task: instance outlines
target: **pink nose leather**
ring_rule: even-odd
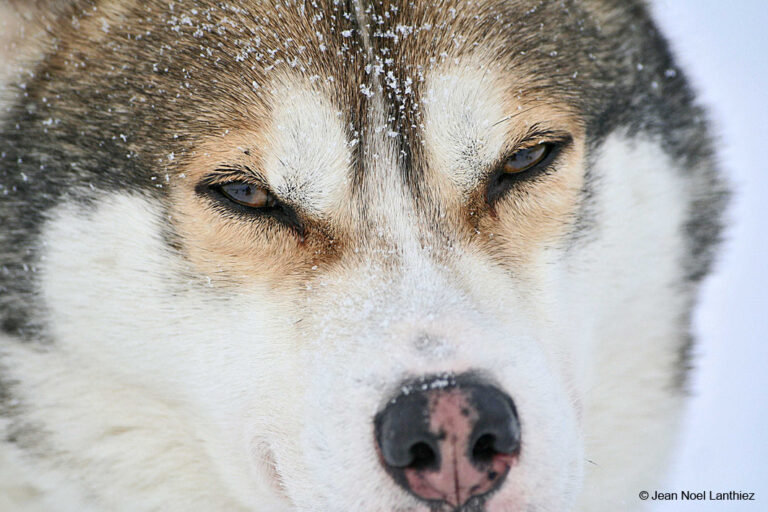
[[[404,473],[411,491],[418,496],[426,500],[443,501],[454,507],[461,506],[474,496],[484,494],[496,486],[500,479],[506,475],[515,458],[514,454],[494,454],[483,465],[471,460],[472,445],[478,441],[472,438],[473,428],[478,419],[478,412],[470,405],[464,392],[459,389],[433,390],[429,395],[430,418],[429,431],[436,436],[440,455],[440,468],[405,468]]]

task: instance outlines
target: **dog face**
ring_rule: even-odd
[[[566,510],[574,505],[581,489],[586,458],[597,458],[633,485],[665,450],[678,360],[690,298],[685,283],[702,265],[689,262],[701,235],[681,236],[690,221],[690,206],[712,177],[704,154],[689,150],[704,138],[685,99],[676,107],[688,130],[672,137],[626,119],[629,106],[640,101],[649,119],[664,119],[662,99],[637,90],[686,93],[661,47],[635,37],[645,70],[615,48],[615,36],[633,13],[590,3],[561,6],[522,2],[387,4],[298,3],[230,5],[201,1],[82,4],[61,27],[61,41],[32,86],[16,129],[8,132],[4,160],[42,163],[15,190],[28,199],[34,183],[49,185],[38,197],[55,199],[39,225],[20,236],[32,253],[34,296],[18,295],[16,304],[42,304],[33,312],[7,304],[7,326],[50,340],[50,351],[10,343],[5,359],[18,388],[18,430],[35,429],[100,499],[131,492],[140,506],[186,503],[273,510]],[[44,141],[41,150],[20,156],[30,132]],[[122,468],[118,477],[100,469],[116,463]],[[678,169],[685,164],[701,171],[685,176]],[[618,428],[637,444],[617,441]],[[17,215],[33,207],[19,199]]]

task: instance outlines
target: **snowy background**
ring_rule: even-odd
[[[692,378],[693,395],[676,464],[659,490],[669,492],[684,490],[747,491],[756,493],[757,502],[660,502],[649,508],[654,512],[687,511],[768,511],[768,228],[768,24],[768,2],[761,0],[653,0],[651,4],[657,19],[711,114],[717,132],[722,138],[720,157],[737,193],[730,211],[731,226],[715,273],[705,284],[695,320],[695,332],[698,336],[697,369]]]

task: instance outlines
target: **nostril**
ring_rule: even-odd
[[[429,431],[428,404],[427,396],[422,393],[411,393],[406,395],[402,395],[390,402],[386,408],[375,417],[375,433],[381,456],[387,467],[393,469],[401,470],[412,467],[425,468],[439,464],[439,452],[436,442]]]
[[[505,455],[512,456],[519,453],[521,436],[520,425],[514,403],[507,395],[494,387],[477,387],[473,389],[473,400],[478,419],[469,443],[468,455],[471,456],[473,462],[482,465],[493,461],[497,455]]]
[[[472,448],[472,460],[479,463],[488,463],[492,462],[493,458],[498,452],[496,448],[496,436],[487,432],[479,437]]]
[[[410,452],[413,458],[407,467],[416,470],[421,470],[435,466],[437,462],[437,455],[432,447],[425,442],[419,442],[410,447]]]

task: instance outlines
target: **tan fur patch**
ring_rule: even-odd
[[[338,233],[319,221],[305,217],[301,219],[303,228],[300,232],[269,217],[255,215],[250,217],[236,213],[229,213],[223,208],[217,208],[209,198],[199,196],[195,190],[196,184],[208,173],[223,161],[240,163],[257,168],[260,155],[253,149],[248,156],[241,149],[259,138],[257,134],[249,132],[242,134],[233,134],[221,142],[204,146],[198,158],[194,158],[177,180],[171,193],[174,226],[182,242],[182,249],[187,260],[201,272],[216,282],[231,284],[266,283],[285,286],[295,285],[294,280],[318,266],[336,258],[341,247],[341,238]],[[215,145],[215,152],[204,149]]]
[[[539,269],[530,264],[534,261],[542,261],[539,257],[544,249],[561,243],[564,235],[576,220],[575,216],[578,208],[584,176],[584,145],[582,137],[574,137],[573,145],[561,154],[558,162],[554,163],[555,171],[515,185],[514,189],[496,204],[492,215],[485,216],[477,226],[477,237],[489,239],[483,245],[495,252],[493,246],[499,244],[503,250],[504,258],[509,266],[513,266],[516,273],[534,273]]]
[[[533,261],[543,248],[560,240],[574,219],[583,183],[584,128],[577,114],[565,103],[545,91],[530,92],[518,85],[525,83],[525,77],[513,71],[486,68],[469,59],[436,68],[429,76],[424,95],[425,180],[431,204],[439,204],[458,225],[452,231],[462,234],[484,252],[504,265],[513,267],[517,275]],[[554,171],[515,183],[501,199],[489,206],[487,193],[495,171],[505,158],[525,145],[524,137],[534,128],[539,131],[570,135],[571,142],[553,163]]]
[[[303,119],[310,116],[309,108],[318,111],[327,97],[321,89],[308,93],[300,78],[282,76],[275,82],[283,85],[264,87],[279,98],[291,98],[284,84],[294,81],[294,101],[313,101],[304,115],[292,109],[293,102],[273,102],[272,120],[261,114],[252,124],[243,123],[220,134],[209,136],[193,151],[184,157],[173,180],[171,198],[175,225],[188,260],[212,279],[231,283],[268,282],[285,286],[291,284],[294,278],[304,279],[306,273],[337,258],[349,227],[349,215],[341,205],[349,203],[349,162],[344,155],[347,149],[340,126],[334,126],[335,114],[328,104],[324,104],[326,119]],[[222,167],[239,168],[244,176],[251,170],[264,178],[272,191],[298,214],[298,226],[288,226],[269,216],[241,214],[216,205],[209,197],[202,197],[195,189],[211,172]],[[301,153],[308,145],[320,143],[327,147],[335,136],[335,146],[327,152]],[[290,163],[303,156],[315,157],[313,167],[293,168]],[[291,192],[291,186],[301,190]],[[303,143],[305,147],[292,147]]]

